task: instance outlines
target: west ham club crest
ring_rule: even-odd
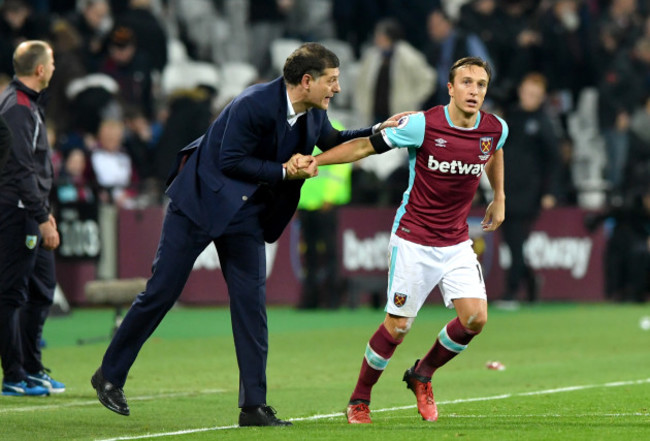
[[[405,304],[407,297],[407,295],[405,294],[396,292],[394,295],[394,302],[395,306],[400,307],[401,307]]]
[[[479,159],[483,160],[487,160],[491,151],[493,147],[493,137],[481,137],[479,141],[479,145],[482,155],[479,155]]]

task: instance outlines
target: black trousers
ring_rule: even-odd
[[[1,205],[0,210],[0,351],[4,380],[10,382],[23,381],[28,373],[36,373],[42,369],[40,343],[43,327],[53,301],[54,291],[56,287],[54,253],[41,248],[41,237],[37,222],[27,214],[26,210],[16,207]]]
[[[511,266],[506,276],[505,292],[503,296],[503,300],[514,300],[522,282],[524,282],[527,289],[528,301],[535,301],[536,291],[535,283],[536,283],[534,271],[526,264],[523,250],[525,242],[530,234],[535,217],[510,216],[501,226],[501,230],[503,238],[510,250],[511,254]]]
[[[231,321],[240,376],[239,407],[262,405],[266,403],[266,366],[268,350],[268,336],[265,300],[266,266],[265,245],[258,215],[261,208],[250,204],[244,206],[229,225],[221,236],[214,239],[173,206],[173,201],[168,208],[165,218],[151,277],[147,283],[145,291],[138,295],[113,338],[103,358],[102,369],[105,378],[118,387],[123,387],[130,369],[143,345],[179,297],[198,256],[210,242],[214,242],[218,253],[230,300]]]
[[[607,243],[604,262],[605,266],[605,283],[606,297],[611,300],[624,301],[644,302],[648,291],[648,275],[650,271],[650,253],[648,249],[647,236],[636,231],[628,225],[623,223],[616,226]]]
[[[302,283],[301,301],[299,307],[305,309],[310,309],[323,306],[332,309],[340,307],[341,293],[343,287],[338,275],[337,242],[337,211],[335,207],[328,210],[316,210],[312,211],[302,210],[298,211],[303,241],[305,246],[304,261],[304,277]]]

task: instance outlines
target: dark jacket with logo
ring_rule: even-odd
[[[4,118],[12,133],[13,137],[7,162],[4,168],[0,173],[0,205],[8,205],[24,208],[40,223],[47,221],[49,216],[49,194],[51,189],[53,177],[53,169],[43,110],[40,104],[42,94],[31,89],[15,78],[0,96],[0,115]]]

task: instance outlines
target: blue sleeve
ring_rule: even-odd
[[[425,129],[425,116],[422,112],[401,117],[398,126],[384,129],[381,132],[383,140],[392,148],[416,147],[420,147],[424,141]]]
[[[509,128],[506,122],[501,118],[495,115],[495,116],[501,124],[502,126],[502,135],[497,145],[496,150],[498,150],[503,147],[506,141],[509,134]]]

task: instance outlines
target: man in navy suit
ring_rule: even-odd
[[[266,404],[266,367],[268,339],[265,299],[266,266],[265,243],[277,240],[295,212],[304,179],[317,175],[316,163],[304,169],[298,169],[297,158],[311,153],[315,144],[324,151],[348,139],[369,135],[383,127],[396,125],[397,115],[377,127],[353,131],[338,131],[332,127],[326,113],[331,99],[339,90],[339,61],[336,55],[318,43],[305,43],[287,58],[282,77],[268,83],[250,86],[228,105],[204,135],[181,150],[166,192],[171,199],[165,218],[151,277],[144,292],[138,295],[106,351],[101,366],[90,379],[101,403],[109,409],[123,415],[130,415],[123,389],[127,375],[141,347],[179,297],[197,257],[211,241],[215,244],[229,292],[232,327],[240,375],[239,426],[284,426],[292,424],[277,418],[273,409]]]

